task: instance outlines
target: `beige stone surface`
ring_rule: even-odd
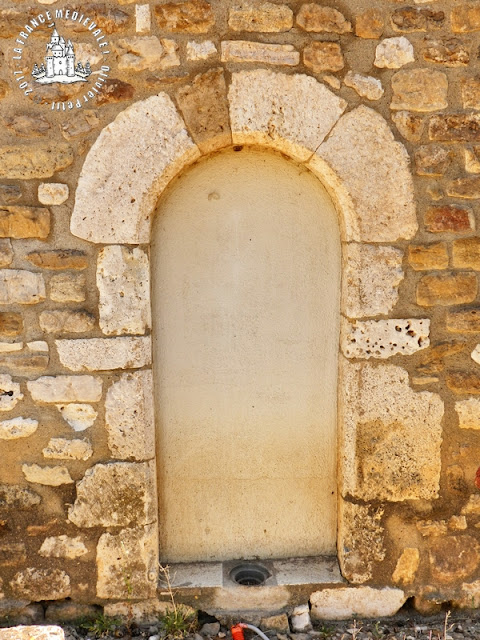
[[[95,317],[87,311],[81,310],[77,311],[61,310],[43,311],[39,316],[39,324],[41,329],[46,333],[83,333],[91,331],[95,327],[96,321]]]
[[[391,588],[377,589],[370,587],[357,587],[353,588],[325,589],[314,593],[310,596],[312,618],[316,620],[333,619],[349,619],[357,615],[363,618],[376,618],[394,615],[403,605],[407,598],[406,594],[402,590]]]
[[[88,240],[108,244],[122,243],[133,244],[149,242],[151,213],[159,194],[173,176],[183,167],[197,158],[199,153],[189,136],[170,98],[165,93],[137,102],[118,114],[114,121],[104,128],[87,155],[77,187],[75,205],[71,220],[71,231],[75,235]],[[112,172],[111,148],[122,148],[122,158]]]
[[[48,178],[53,176],[56,172],[64,169],[70,166],[74,159],[73,150],[70,145],[62,142],[58,143],[39,143],[35,145],[3,146],[0,147],[0,179],[23,179]]]
[[[44,376],[32,381],[27,381],[27,387],[31,395],[34,402],[49,404],[49,403],[92,402],[98,402],[102,394],[102,380],[91,376],[65,376]]]
[[[57,404],[56,406],[62,417],[75,432],[80,432],[85,430],[93,425],[98,415],[97,411],[89,404],[75,403],[69,404]]]
[[[73,559],[79,558],[89,552],[80,536],[71,537],[64,534],[59,536],[54,536],[45,538],[38,552],[40,556],[45,557]]]
[[[432,499],[438,496],[441,466],[440,451],[442,440],[442,421],[444,406],[439,395],[425,391],[418,393],[410,389],[408,375],[404,369],[391,365],[373,366],[369,364],[356,364],[348,363],[342,359],[340,385],[343,397],[344,449],[342,456],[344,492],[364,500],[378,499],[396,502],[411,499]]]
[[[192,61],[206,60],[211,57],[212,57],[218,53],[217,48],[214,43],[210,40],[206,40],[201,42],[191,41],[187,43],[186,48],[186,52],[187,60]]]
[[[14,382],[11,376],[7,374],[0,374],[0,412],[11,411],[24,396],[20,389],[20,385],[18,382]]]
[[[401,135],[408,141],[417,143],[421,139],[425,125],[425,119],[417,114],[411,113],[407,111],[399,111],[391,113],[391,117]]]
[[[63,366],[73,371],[102,371],[119,369],[138,368],[151,364],[151,336],[141,337],[96,338],[71,340],[66,339],[55,341],[60,361]]]
[[[480,515],[480,494],[472,494],[469,498],[466,504],[462,508],[461,513],[464,515]]]
[[[30,489],[19,485],[9,484],[0,484],[0,508],[11,507],[16,510],[23,510],[31,508],[40,504],[41,502],[41,496]]]
[[[447,268],[449,264],[449,257],[446,243],[434,243],[436,244],[424,245],[410,245],[408,249],[408,260],[410,265],[415,271],[430,270],[442,270]]]
[[[385,25],[385,21],[381,10],[374,8],[370,8],[357,15],[355,25],[355,35],[361,38],[374,39],[380,38],[383,33]]]
[[[414,48],[410,41],[403,36],[384,39],[376,48],[374,65],[379,68],[398,69],[409,63],[414,62]]]
[[[332,131],[327,141],[321,144],[308,164],[311,169],[321,177],[332,192],[341,214],[341,219],[344,225],[344,239],[368,242],[390,242],[402,238],[409,239],[416,233],[417,225],[412,178],[410,173],[408,155],[402,144],[395,141],[390,128],[380,115],[368,107],[360,106],[342,117]]]
[[[159,29],[175,33],[204,33],[208,32],[215,22],[212,6],[205,0],[184,0],[179,2],[168,2],[155,6],[155,12]]]
[[[403,550],[403,551],[397,561],[394,571],[392,575],[392,579],[395,584],[401,584],[406,585],[411,583],[415,578],[420,562],[420,554],[418,548],[408,547]]]
[[[473,576],[480,563],[480,546],[477,540],[473,536],[465,535],[449,536],[432,539],[429,550],[430,564],[430,568],[433,580],[438,584],[457,584],[463,580]]]
[[[33,626],[23,625],[1,629],[0,630],[0,640],[65,640],[64,630],[60,627],[51,625],[37,625]],[[46,0],[39,0],[44,4]]]
[[[31,252],[26,255],[26,259],[32,264],[37,267],[44,269],[56,271],[65,270],[85,270],[88,266],[88,258],[85,252],[80,250],[66,249],[52,249],[54,250],[35,251]]]
[[[46,205],[61,205],[69,198],[69,188],[67,184],[61,183],[41,183],[38,187],[38,198],[40,203]]]
[[[164,70],[181,65],[177,52],[178,46],[174,40],[164,38],[160,39],[155,36],[134,36],[120,39],[114,44],[118,59],[118,68],[123,71],[133,71],[138,72],[146,70]]]
[[[50,214],[49,210],[45,208],[14,205],[10,206],[4,206],[0,205],[0,237],[17,239],[28,238],[39,238],[43,239],[47,238],[50,232]]]
[[[154,598],[137,602],[125,601],[113,603],[106,603],[104,607],[104,613],[109,616],[122,618],[124,620],[129,620],[133,615],[133,620],[137,622],[149,622],[153,624],[157,623],[160,616],[164,614],[169,608],[169,603]]]
[[[151,28],[151,10],[149,4],[137,4],[135,7],[136,31],[138,33],[148,33]]]
[[[146,370],[133,373],[123,374],[118,382],[116,382],[108,389],[105,404],[105,422],[107,431],[108,445],[113,457],[117,459],[149,460],[155,456],[155,430],[153,410],[154,403],[152,371]]]
[[[117,534],[105,533],[100,537],[97,548],[97,569],[98,573],[97,588],[97,596],[101,598],[112,599],[130,598],[133,592],[136,598],[144,599],[154,597],[157,589],[158,557],[157,526],[152,525],[133,529],[123,529]]]
[[[13,578],[10,583],[13,592],[16,597],[35,601],[48,600],[56,600],[65,598],[70,596],[71,592],[70,577],[66,572],[59,569],[43,569],[31,567],[17,573]]]
[[[8,237],[4,239],[0,239],[0,267],[6,267],[8,266],[13,262],[14,254],[11,241]]]
[[[399,353],[403,355],[410,355],[429,346],[430,319],[397,319],[361,321],[350,322],[344,319],[341,325],[341,346],[343,354],[349,358],[360,358],[364,359],[375,358],[385,359]]]
[[[445,73],[439,71],[423,68],[418,69],[403,69],[394,74],[392,78],[392,87],[393,93],[390,105],[391,109],[398,110],[406,110],[422,112],[436,111],[441,109],[445,109],[448,105],[447,95],[448,91],[448,81]]]
[[[0,270],[0,304],[6,305],[9,304],[23,304],[27,305],[36,304],[44,300],[46,296],[45,283],[43,275],[24,270],[6,269]]]
[[[83,302],[86,298],[86,280],[84,274],[64,274],[62,273],[51,277],[49,284],[49,296],[52,301],[57,302]]]
[[[49,466],[42,467],[36,464],[22,464],[22,470],[28,482],[55,487],[65,484],[74,483],[67,468],[60,466],[49,467]]]
[[[243,62],[260,63],[284,66],[297,66],[300,60],[300,55],[293,45],[267,44],[254,41],[236,40],[221,41],[221,58],[222,62]]]
[[[77,482],[77,497],[75,503],[69,508],[68,519],[78,527],[117,526],[127,527],[133,524],[140,526],[154,522],[156,518],[155,466],[151,463],[139,463],[113,462],[106,464],[98,464],[87,470],[83,479]]]
[[[99,292],[99,322],[102,332],[107,335],[136,334],[142,334],[151,327],[150,296],[150,273],[148,256],[142,249],[125,247],[115,245],[104,247],[98,254],[96,282]]]
[[[402,268],[403,252],[397,248],[354,243],[344,244],[344,278],[342,292],[342,309],[346,316],[353,318],[359,318],[389,313],[398,301],[398,288],[405,276]]]
[[[316,74],[323,72],[337,72],[344,68],[344,60],[341,47],[338,43],[325,41],[314,41],[304,48],[303,53],[303,61],[306,67]]]
[[[383,509],[343,501],[340,505],[339,532],[339,538],[343,541],[338,553],[339,560],[343,576],[350,582],[354,584],[360,584],[372,579],[374,566],[385,558],[384,529],[382,525]]]
[[[271,33],[288,31],[293,25],[293,12],[287,5],[283,4],[278,5],[271,2],[251,3],[253,2],[244,2],[229,9],[228,25],[234,31],[258,32]]]
[[[91,444],[86,440],[75,439],[71,440],[64,438],[51,438],[48,443],[48,444],[43,450],[43,456],[48,459],[79,460],[87,461],[93,454],[93,450]]]
[[[459,423],[459,427],[465,429],[473,429],[480,430],[480,399],[473,397],[455,402],[455,410],[458,416]]]
[[[417,304],[424,307],[441,306],[446,306],[470,303],[474,301],[476,297],[478,289],[478,283],[476,274],[466,272],[451,273],[426,275],[421,278],[417,285],[417,295],[416,293]]]
[[[344,78],[344,84],[349,87],[354,89],[359,95],[373,101],[378,100],[383,96],[384,90],[380,80],[371,76],[367,76],[349,71]]]
[[[471,358],[478,364],[480,364],[480,344],[477,344],[475,348],[472,352],[471,354]]]
[[[334,95],[331,91],[311,77],[298,74],[291,76],[266,70],[256,70],[233,73],[228,93],[232,134],[234,144],[260,144],[280,150],[299,160],[306,160],[325,138],[346,107],[346,102]]]
[[[452,8],[451,16],[452,30],[458,33],[465,33],[474,32],[480,30],[480,9],[476,3],[470,2],[466,2]]]
[[[23,342],[17,342],[13,343],[5,342],[0,342],[0,353],[9,353],[21,351],[23,348]]]
[[[38,429],[38,421],[30,418],[17,417],[9,420],[0,421],[0,440],[12,440],[31,436]]]
[[[342,34],[350,32],[352,28],[351,24],[339,10],[326,6],[321,6],[315,3],[307,3],[301,5],[300,10],[296,17],[296,24],[302,29],[309,32],[322,33],[331,33]]]

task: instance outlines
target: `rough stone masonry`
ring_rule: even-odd
[[[479,302],[480,240],[478,236],[480,185],[480,6],[477,2],[440,0],[273,1],[193,0],[138,2],[127,0],[68,4],[61,0],[0,0],[0,616],[39,615],[29,603],[63,601],[120,608],[130,598],[142,612],[155,607],[158,572],[157,530],[163,514],[157,514],[151,350],[149,239],[151,217],[156,201],[173,177],[200,157],[235,144],[255,145],[279,151],[315,173],[325,183],[340,214],[343,252],[339,401],[341,409],[339,562],[348,586],[311,595],[312,614],[328,616],[330,599],[359,603],[379,599],[391,613],[412,596],[419,612],[433,612],[445,601],[460,607],[480,606],[480,306]],[[63,10],[62,35],[74,41],[79,59],[90,59],[93,69],[109,66],[91,97],[79,83],[32,86],[31,69],[50,38],[47,13],[60,24],[56,11]],[[89,29],[92,23],[108,44],[108,63]],[[64,19],[67,11],[82,11],[90,22]]]

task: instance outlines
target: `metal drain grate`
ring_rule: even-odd
[[[230,572],[230,579],[237,584],[244,586],[260,586],[264,584],[267,579],[271,577],[270,573],[266,568],[261,565],[252,563],[243,563],[234,567]]]

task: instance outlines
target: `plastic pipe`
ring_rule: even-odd
[[[244,640],[243,629],[249,629],[256,633],[260,637],[264,640],[270,640],[267,635],[258,628],[256,626],[245,623],[239,623],[231,628],[231,631],[233,640]]]

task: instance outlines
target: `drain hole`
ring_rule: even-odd
[[[230,578],[236,583],[243,586],[260,586],[271,576],[270,572],[264,567],[262,565],[250,563],[243,563],[233,568],[230,573]]]

